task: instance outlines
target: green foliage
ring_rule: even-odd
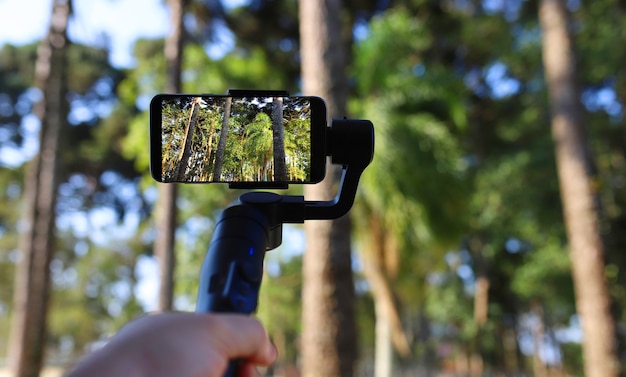
[[[540,249],[535,250],[527,257],[527,261],[516,269],[512,285],[513,290],[521,297],[527,299],[540,299],[545,302],[554,302],[557,304],[571,303],[573,296],[573,292],[570,288],[568,296],[563,293],[568,291],[562,287],[571,287],[572,283],[570,273],[570,262],[566,251],[557,239],[551,242],[544,242],[544,246]]]
[[[26,89],[33,86],[34,76],[34,64],[36,57],[37,43],[33,43],[25,46],[19,47],[8,44],[4,45],[0,51],[0,67],[2,67],[2,75],[0,75],[0,85],[3,93],[13,96],[21,94]]]
[[[396,86],[399,77],[405,78],[413,75],[412,69],[420,69],[419,65],[423,63],[423,59],[420,55],[432,42],[432,38],[418,20],[410,16],[408,12],[403,10],[391,10],[373,19],[370,25],[370,33],[365,41],[357,45],[354,64],[358,80],[359,90],[363,93],[369,93],[373,94],[377,91]]]
[[[188,93],[204,93],[225,94],[229,88],[264,89],[289,89],[294,85],[287,82],[282,71],[269,64],[267,52],[259,48],[252,48],[248,50],[237,50],[219,60],[213,60],[208,57],[201,45],[187,45],[184,52],[183,83],[184,91]]]
[[[262,176],[266,176],[265,169],[271,157],[272,144],[271,121],[270,117],[264,113],[259,113],[252,122],[245,127],[244,135],[245,141],[242,142],[243,148],[251,158],[242,157],[242,161],[250,161],[254,163],[250,166],[245,166],[242,170],[246,176],[250,176],[250,180],[268,180]],[[242,180],[249,180],[245,178]]]
[[[467,117],[462,107],[457,106],[462,91],[452,92],[445,87],[461,87],[461,82],[437,68],[425,68],[425,51],[430,45],[432,38],[420,22],[402,10],[392,10],[372,20],[370,36],[358,45],[355,54],[355,72],[362,94],[361,101],[352,103],[353,111],[375,123],[376,149],[373,164],[365,171],[360,184],[360,201],[366,202],[368,209],[363,216],[382,216],[385,231],[393,233],[397,239],[402,252],[399,275],[394,282],[394,288],[408,307],[416,310],[424,303],[424,276],[432,269],[441,264],[441,253],[456,244],[465,220],[466,193],[469,188],[457,132],[465,127]],[[363,233],[361,237],[369,237],[368,233]]]
[[[376,126],[376,154],[373,164],[364,175],[362,191],[375,208],[388,209],[385,216],[390,216],[392,230],[402,223],[409,224],[416,229],[419,242],[426,243],[433,239],[442,240],[448,236],[453,235],[463,212],[463,174],[462,151],[452,129],[464,126],[466,115],[458,112],[461,108],[456,106],[461,99],[443,88],[447,85],[459,87],[460,83],[454,83],[454,79],[434,71],[421,74],[420,52],[429,46],[430,37],[418,21],[402,11],[391,11],[372,22],[371,37],[359,44],[356,54],[356,73],[364,94],[371,96],[357,105],[364,117],[371,119]],[[380,67],[370,75],[371,66]],[[396,208],[407,208],[409,211],[395,211]],[[404,220],[391,218],[403,215]]]
[[[448,273],[444,274],[434,274],[430,278],[438,281],[429,287],[425,302],[425,308],[426,312],[444,332],[440,336],[444,339],[455,339],[460,337],[462,341],[469,341],[476,334],[477,328],[472,326],[473,318],[472,319],[473,311],[471,297],[468,292],[464,289],[462,281],[453,274]]]

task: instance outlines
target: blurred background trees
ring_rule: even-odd
[[[584,317],[577,311],[571,269],[570,255],[562,205],[559,180],[550,125],[552,115],[542,59],[542,32],[537,1],[448,1],[399,0],[326,2],[335,6],[334,44],[325,55],[345,54],[345,76],[319,82],[334,115],[371,119],[376,129],[376,153],[373,164],[365,171],[349,227],[333,229],[352,239],[342,262],[352,266],[354,297],[352,315],[354,349],[337,351],[362,376],[437,375],[444,372],[454,376],[508,375],[563,376],[594,375],[582,355]],[[107,48],[73,42],[66,45],[66,96],[67,115],[62,127],[63,147],[55,154],[59,160],[53,257],[49,263],[51,289],[44,363],[67,366],[132,318],[158,306],[151,291],[159,279],[153,248],[159,235],[152,216],[160,193],[148,176],[148,132],[147,101],[157,92],[225,93],[228,88],[281,89],[314,95],[302,65],[313,62],[304,39],[313,38],[297,11],[304,1],[187,1],[180,33],[167,38],[136,40],[131,67],[113,67]],[[626,319],[626,257],[626,126],[623,109],[626,91],[623,2],[600,0],[592,2],[565,2],[577,69],[575,107],[581,112],[590,154],[597,168],[590,183],[598,208],[598,228],[604,247],[605,264],[598,277],[608,289],[617,357],[625,366],[623,323]],[[0,358],[8,354],[11,317],[21,312],[15,303],[18,266],[28,253],[18,240],[28,230],[26,168],[40,149],[37,135],[45,128],[34,109],[47,96],[36,82],[37,44],[3,45],[0,50],[0,213],[0,330]],[[303,306],[302,286],[315,282],[301,270],[317,252],[303,241],[318,233],[288,226],[280,249],[268,253],[259,314],[276,341],[281,359],[267,374],[282,376],[299,375],[307,366],[303,359],[308,307]],[[217,185],[181,185],[176,193],[174,239],[176,263],[164,262],[172,268],[171,306],[181,310],[193,310],[200,262],[210,239],[214,217],[240,194]],[[176,54],[180,57],[180,90],[166,67],[176,69]],[[185,41],[178,53],[171,55],[175,35]],[[322,333],[326,317],[310,329]],[[226,34],[233,40],[229,46],[219,45]],[[331,100],[331,89],[346,99]]]
[[[24,229],[21,234],[19,246],[22,253],[17,269],[13,300],[13,314],[9,347],[9,364],[16,377],[28,377],[38,375],[43,363],[47,336],[47,324],[50,293],[50,263],[55,253],[55,211],[59,180],[59,169],[64,136],[64,125],[68,116],[68,106],[64,99],[67,94],[67,55],[68,47],[67,28],[72,9],[70,1],[54,1],[52,7],[52,21],[47,35],[38,47],[35,65],[35,84],[42,97],[32,110],[40,123],[39,142],[39,151],[27,166],[24,182],[24,206],[23,219]]]

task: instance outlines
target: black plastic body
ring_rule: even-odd
[[[246,91],[232,90],[226,95],[202,94],[159,94],[152,98],[150,105],[150,169],[152,177],[159,182],[204,183],[228,183],[234,188],[286,188],[290,183],[307,184],[320,182],[325,177],[327,147],[326,142],[327,114],[325,102],[319,97],[310,96],[302,97],[289,97],[287,92],[279,91]],[[164,104],[174,100],[184,103],[190,99],[198,97],[216,99],[230,97],[234,99],[254,98],[278,97],[309,100],[310,106],[310,164],[309,169],[310,179],[303,181],[269,182],[265,181],[245,182],[233,182],[225,180],[215,181],[201,181],[193,182],[182,179],[173,179],[163,180],[163,173],[162,112]]]
[[[261,284],[264,256],[267,249],[269,226],[266,216],[258,210],[248,205],[238,205],[225,209],[218,219],[214,234],[203,263],[201,272],[196,311],[201,312],[227,312],[249,314],[254,312],[257,306],[258,292]]]

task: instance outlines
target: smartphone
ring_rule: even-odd
[[[246,96],[190,94],[159,94],[152,99],[150,105],[150,145],[151,173],[154,179],[160,182],[208,183],[255,184],[299,184],[320,182],[325,176],[327,114],[325,102],[318,97],[276,96]]]

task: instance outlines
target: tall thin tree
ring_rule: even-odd
[[[274,180],[279,182],[287,180],[287,175],[285,151],[285,143],[283,121],[283,101],[282,97],[276,97],[273,99],[272,116],[272,124],[274,171]]]
[[[232,105],[232,97],[227,97],[225,102],[219,141],[216,154],[215,165],[213,176],[213,181],[220,181],[222,173],[226,145],[228,134],[228,127],[230,116],[231,109]]]
[[[308,221],[305,226],[307,247],[303,262],[303,321],[302,350],[302,376],[348,377],[353,375],[356,356],[356,338],[350,232],[351,228],[349,215],[333,221]],[[342,5],[340,0],[302,0],[299,5],[303,93],[309,95],[318,95],[326,100],[330,117],[340,117],[346,114],[346,69],[341,20]],[[328,176],[321,184],[306,186],[304,195],[309,199],[327,200],[336,194],[338,178],[336,169],[329,169]]]
[[[190,113],[185,130],[184,137],[178,160],[176,176],[177,180],[185,180],[185,174],[189,164],[189,160],[191,152],[191,148],[196,127],[197,120],[200,107],[201,97],[195,97],[191,102],[191,106]]]
[[[43,94],[43,98],[36,106],[35,111],[41,123],[39,152],[29,164],[25,181],[24,214],[25,231],[21,236],[21,260],[17,271],[11,336],[9,346],[9,362],[14,377],[38,377],[43,363],[45,350],[50,289],[50,264],[54,252],[55,208],[57,199],[59,155],[62,131],[67,121],[68,105],[66,98],[67,86],[66,71],[66,58],[68,45],[67,26],[72,9],[71,0],[55,0],[52,5],[52,14],[48,34],[38,47],[35,74],[36,84]]]
[[[580,93],[576,83],[577,75],[574,53],[573,39],[569,32],[568,12],[563,0],[541,0],[539,14],[543,35],[543,60],[552,112],[552,133],[555,145],[558,175],[574,283],[577,311],[580,316],[584,335],[583,349],[585,377],[610,377],[619,375],[619,363],[617,353],[616,326],[610,310],[611,302],[605,274],[605,247],[600,232],[598,198],[593,184],[595,172],[593,158],[585,132]]]
[[[175,235],[177,220],[177,183],[159,185],[159,196],[155,211],[157,233],[154,248],[154,255],[158,258],[160,269],[159,310],[171,310],[173,305],[175,254]],[[184,28],[183,19],[186,0],[168,0],[171,14],[171,24],[172,30],[166,39],[165,48],[165,55],[167,67],[167,81],[165,91],[172,93],[178,93],[182,91],[181,76],[182,59],[184,43]]]

